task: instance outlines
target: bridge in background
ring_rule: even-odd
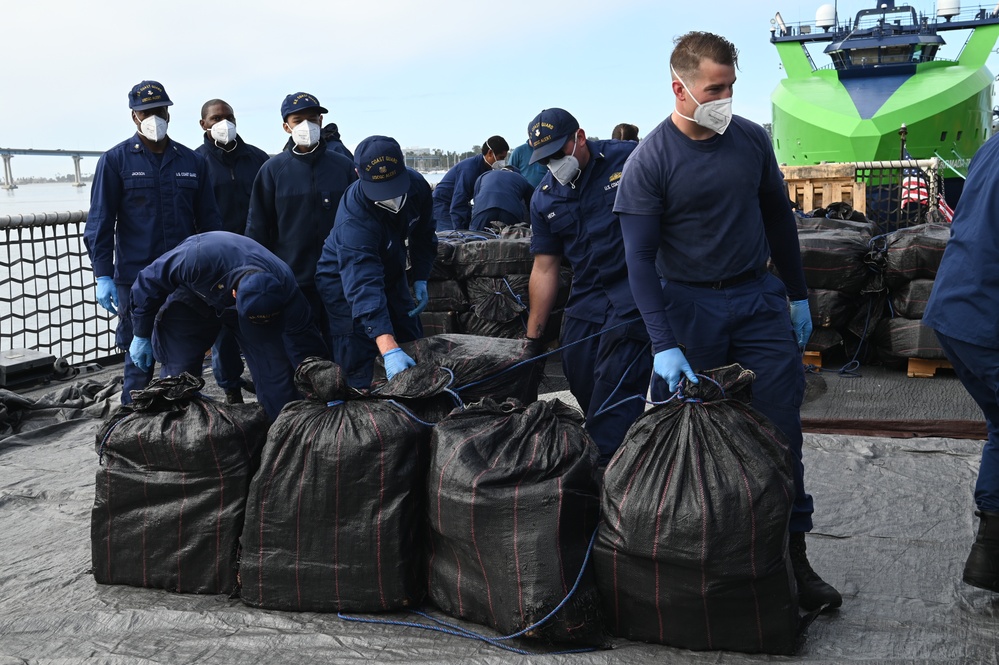
[[[8,190],[16,188],[10,164],[12,158],[17,155],[40,156],[65,156],[73,158],[75,178],[74,186],[80,187],[84,185],[81,178],[80,163],[83,157],[99,157],[104,153],[100,151],[66,150],[59,149],[53,150],[21,149],[0,148],[0,156],[3,160],[4,182],[1,187]]]

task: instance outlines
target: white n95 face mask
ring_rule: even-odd
[[[406,194],[386,200],[374,201],[375,205],[396,214],[400,211],[405,204],[407,196]]]
[[[492,170],[499,170],[504,168],[507,164],[507,160],[503,159],[502,160],[498,159],[492,165]]]
[[[680,114],[677,110],[678,115],[699,125],[720,134],[724,134],[732,120],[732,97],[711,101],[701,104],[673,68],[674,74],[697,105],[693,118]]]
[[[319,142],[320,134],[320,125],[305,120],[301,122],[293,128],[291,133],[295,144],[301,147],[309,147]]]
[[[217,142],[224,145],[233,141],[236,137],[236,124],[228,120],[224,120],[217,123],[211,127],[210,132],[213,139]]]
[[[166,137],[168,124],[166,120],[156,115],[152,115],[147,117],[140,122],[140,133],[152,142],[158,142]]]
[[[576,147],[576,142],[574,142],[572,153],[557,159],[548,159],[547,166],[553,177],[563,186],[568,185],[578,176],[581,171],[578,160],[574,155]]]

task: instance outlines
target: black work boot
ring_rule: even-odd
[[[978,533],[965,566],[963,574],[963,581],[968,584],[977,587],[999,592],[999,512],[975,511],[980,520]]]
[[[225,402],[230,405],[239,404],[243,404],[244,402],[241,388],[238,387],[233,389],[225,391]]]
[[[793,570],[798,589],[799,606],[807,611],[812,611],[824,606],[828,609],[839,608],[842,603],[842,597],[836,589],[821,579],[809,564],[806,553],[805,532],[791,532],[789,536],[789,552]]]

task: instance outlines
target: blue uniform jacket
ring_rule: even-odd
[[[111,148],[98,161],[91,192],[91,204],[84,231],[84,238],[95,276],[112,276],[117,284],[131,285],[139,271],[165,252],[195,233],[222,229],[222,221],[209,180],[203,158],[188,148],[171,140],[161,157],[149,152],[136,133],[133,137]]]
[[[252,238],[281,258],[292,268],[300,286],[310,286],[314,283],[316,267],[322,245],[332,229],[338,205],[345,190],[357,178],[353,163],[343,156],[326,149],[325,141],[308,155],[286,150],[271,158],[261,167],[253,186],[245,235]]]
[[[525,223],[529,221],[529,209],[534,189],[522,175],[511,171],[491,169],[479,176],[475,183],[474,191],[471,229],[480,230],[488,219],[479,219],[490,209],[500,209],[509,212]]]
[[[433,218],[436,222],[436,229],[440,231],[452,229],[450,217],[450,208],[454,190],[456,171],[452,167],[434,187],[432,192],[433,204]]]
[[[531,247],[532,253],[566,256],[574,272],[566,315],[600,324],[611,324],[631,319],[640,315],[630,289],[625,258],[625,249],[619,221],[613,209],[616,192],[625,161],[637,144],[633,142],[587,140],[591,159],[573,187],[561,184],[548,173],[532,197],[531,210],[532,232]]]
[[[243,142],[242,138],[237,135],[235,148],[229,151],[220,148],[206,132],[203,144],[194,151],[205,159],[215,198],[222,216],[222,230],[234,233],[243,234],[246,228],[250,197],[254,180],[259,170],[269,157],[263,150]]]
[[[318,330],[312,322],[311,310],[290,269],[282,260],[253,240],[237,234],[220,231],[194,235],[160,257],[139,273],[131,292],[133,303],[132,319],[135,335],[151,338],[156,316],[168,297],[176,292],[178,300],[203,303],[220,315],[225,309],[236,307],[232,292],[239,280],[249,272],[261,271],[270,273],[279,279],[286,306],[282,314],[280,331],[284,336],[290,359],[295,367],[309,355],[326,356],[325,346]]]
[[[389,308],[402,315],[414,306],[407,279],[407,239],[413,281],[428,279],[436,254],[437,239],[432,218],[431,190],[424,177],[412,169],[408,169],[411,181],[405,204],[397,214],[384,210],[365,197],[356,182],[347,190],[339,207],[334,228],[324,244],[316,275],[316,284],[330,317],[332,335],[346,335],[354,332],[354,320],[358,321],[368,336],[373,339],[383,334],[394,334]]]
[[[464,159],[451,168],[455,173],[454,188],[449,209],[450,213],[451,229],[468,229],[471,222],[471,204],[475,183],[478,177],[491,169],[482,154]]]

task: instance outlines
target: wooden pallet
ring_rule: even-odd
[[[941,359],[932,359],[908,358],[908,377],[923,378],[929,378],[934,376],[937,370],[943,368],[948,369],[952,369],[952,365],[949,361]]]
[[[806,366],[813,365],[820,368],[822,367],[822,357],[820,352],[814,351],[804,351],[802,358],[803,364]]]

